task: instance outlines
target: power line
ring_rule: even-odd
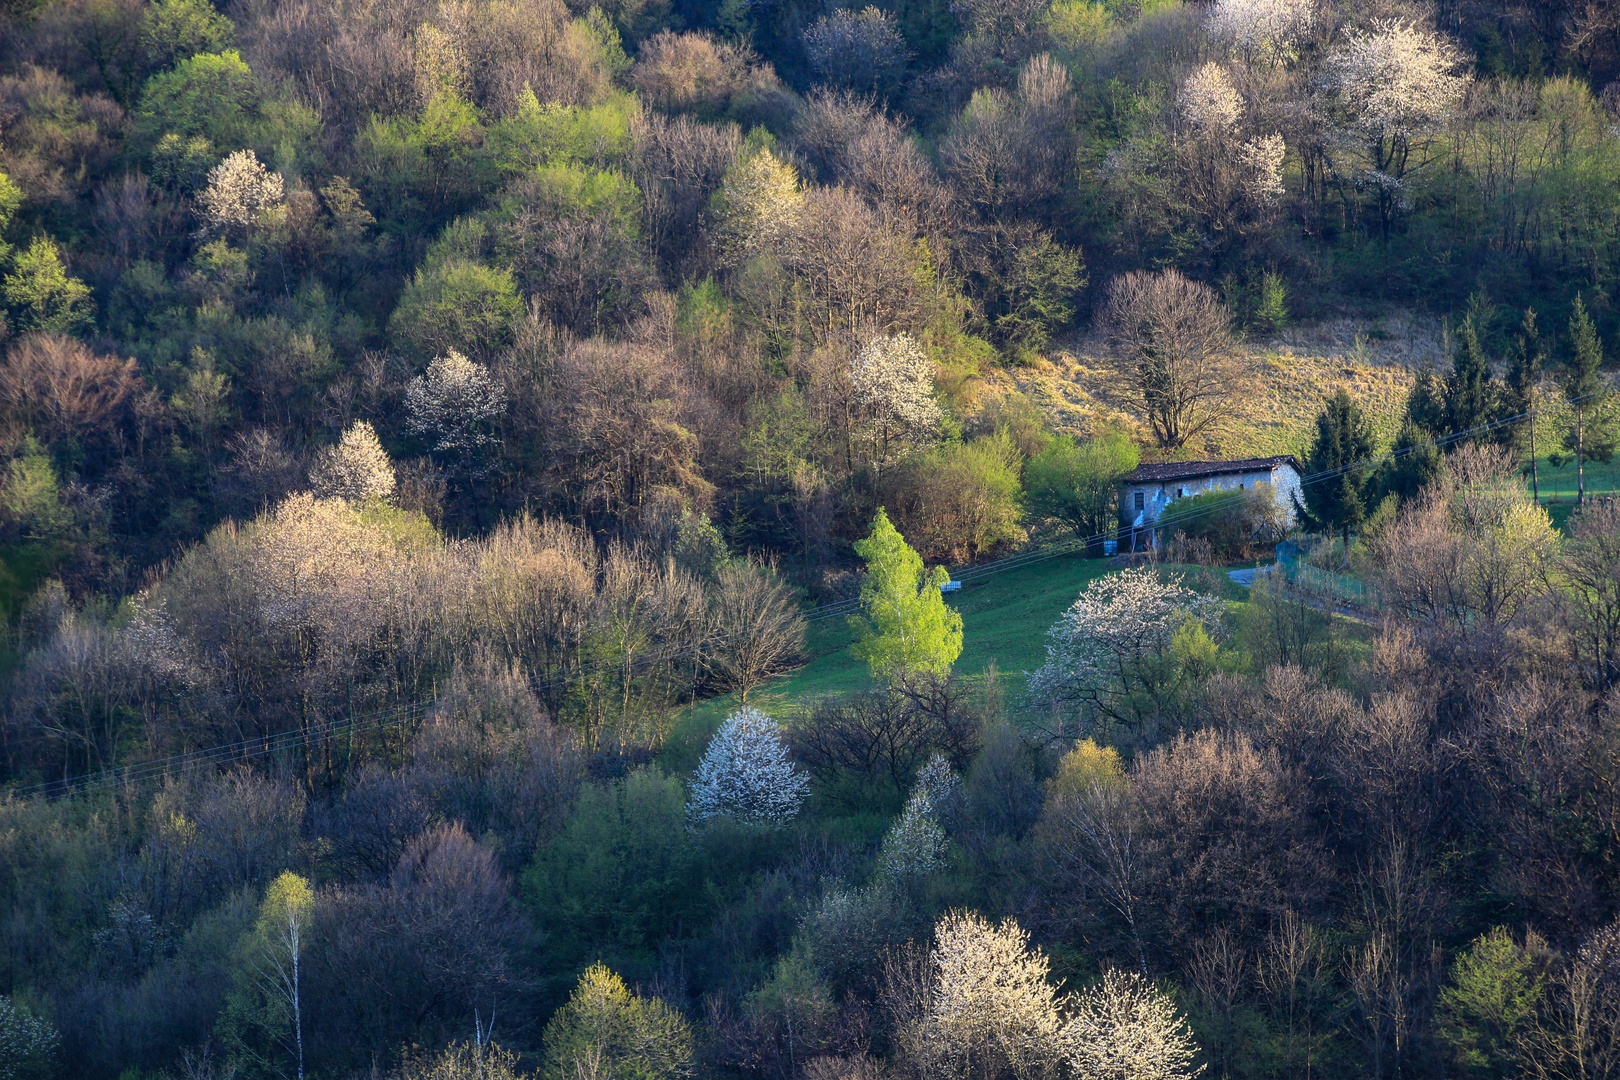
[[[67,779],[42,782],[12,790],[11,794],[19,796],[84,794],[106,786],[179,775],[227,762],[245,760],[398,726],[428,714],[439,702],[431,698],[331,720],[306,728],[292,729]],[[533,692],[565,685],[603,673],[689,658],[726,644],[748,633],[786,629],[799,619],[812,623],[852,613],[860,607],[859,598],[845,598],[781,617],[778,621],[740,630],[720,637],[707,636],[595,662],[580,667],[529,678],[527,685]],[[1358,469],[1370,469],[1420,451],[1427,446],[1443,447],[1525,421],[1551,406],[1539,406],[1436,439],[1300,477],[1301,488],[1332,479]],[[1095,546],[1121,530],[1115,529],[1068,539],[986,563],[964,567],[952,580],[977,581]],[[1184,524],[1228,508],[1214,504],[1198,510],[1159,516],[1154,528]],[[1585,395],[1570,402],[1577,403],[1595,395]]]

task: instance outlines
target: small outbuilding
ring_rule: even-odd
[[[1159,518],[1175,500],[1218,490],[1245,489],[1257,484],[1269,484],[1279,507],[1291,524],[1295,518],[1295,498],[1300,496],[1302,468],[1292,454],[1272,457],[1221,461],[1178,462],[1141,466],[1122,477],[1119,504],[1120,510],[1121,540],[1128,544],[1129,550],[1146,550],[1158,545]]]

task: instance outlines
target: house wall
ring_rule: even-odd
[[[1138,549],[1156,544],[1154,525],[1172,502],[1213,491],[1246,488],[1256,483],[1273,484],[1275,499],[1291,524],[1294,520],[1294,499],[1301,492],[1301,477],[1291,465],[1283,464],[1275,468],[1186,479],[1125,484],[1121,486],[1121,526],[1134,532],[1131,547]],[[1139,491],[1144,497],[1142,510],[1135,509],[1135,496]]]

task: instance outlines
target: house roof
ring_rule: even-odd
[[[1291,455],[1221,461],[1196,461],[1143,465],[1122,477],[1122,484],[1192,479],[1226,474],[1268,471],[1286,463],[1300,473],[1300,463]]]

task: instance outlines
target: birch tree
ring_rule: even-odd
[[[962,650],[962,615],[945,605],[940,587],[949,581],[949,573],[941,566],[925,572],[922,559],[894,527],[881,507],[875,518],[870,536],[854,545],[857,553],[867,562],[867,575],[860,592],[864,618],[855,621],[860,636],[852,651],[867,663],[874,678],[888,678],[913,673],[946,674]]]
[[[276,1068],[271,1059],[278,1050],[293,1057],[299,1080],[305,1078],[301,971],[305,941],[314,907],[314,895],[308,880],[286,870],[269,885],[254,926],[242,940],[236,984],[227,1001],[219,1031],[232,1057],[240,1062],[270,1069]]]

